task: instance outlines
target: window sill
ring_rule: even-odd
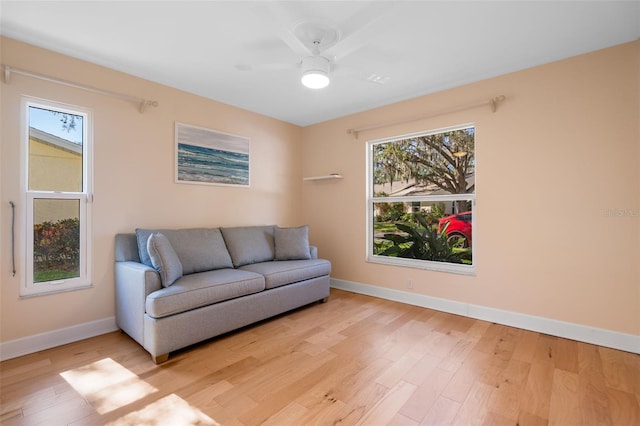
[[[48,289],[30,290],[23,289],[23,292],[19,295],[20,299],[24,299],[55,294],[87,289],[94,287],[91,283],[86,285],[78,285],[71,287],[57,288],[53,287]]]
[[[404,267],[427,270],[473,276],[475,276],[475,266],[471,265],[447,263],[443,262],[429,261],[383,256],[371,255],[367,257],[367,262],[395,266]]]

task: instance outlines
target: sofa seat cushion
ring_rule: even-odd
[[[254,272],[265,276],[265,288],[269,289],[330,274],[331,270],[331,265],[329,261],[322,259],[310,259],[308,260],[299,260],[275,261],[258,263],[242,266],[239,270]]]
[[[235,298],[259,292],[265,290],[265,280],[263,276],[253,272],[230,269],[220,269],[182,276],[170,286],[156,291],[148,295],[146,299],[146,313],[153,318],[160,318]]]

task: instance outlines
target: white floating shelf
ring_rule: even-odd
[[[343,177],[342,175],[335,173],[327,175],[319,176],[308,177],[304,177],[303,180],[308,181],[321,180],[338,179],[342,179]]]

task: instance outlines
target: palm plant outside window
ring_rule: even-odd
[[[368,142],[367,149],[368,197],[368,221],[367,256],[368,261],[462,273],[473,274],[473,211],[475,199],[475,127],[469,125]]]

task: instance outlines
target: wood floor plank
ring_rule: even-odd
[[[578,342],[571,340],[559,338],[555,338],[555,353],[553,357],[555,367],[571,373],[578,373],[579,364],[578,357]]]
[[[65,425],[84,418],[94,413],[93,409],[82,397],[76,396],[73,398],[68,398],[64,399],[58,403],[39,410],[34,411],[24,415],[24,424],[61,425]]]
[[[27,425],[34,424],[88,426],[95,425],[166,424],[179,416],[194,423],[238,426],[269,425],[443,425],[538,426],[551,424],[568,425],[640,425],[640,355],[624,352],[358,294],[332,289],[328,303],[310,305],[172,353],[166,364],[154,365],[148,353],[122,332],[111,333],[0,363],[0,425]],[[108,375],[122,376],[122,381]]]
[[[494,387],[480,382],[475,382],[472,387],[466,398],[462,404],[452,424],[455,425],[465,426],[474,425],[481,425],[483,424],[488,413],[489,404],[493,396]]]
[[[511,422],[511,424],[516,424],[520,413],[520,406],[522,402],[523,394],[523,388],[511,383],[504,383],[494,390],[494,391],[488,407],[488,416],[485,420],[485,424],[491,424],[491,419],[495,419],[494,422],[503,423],[507,420]]]
[[[359,388],[359,392],[352,397],[346,405],[348,408],[346,415],[340,417],[340,421],[344,424],[353,425],[357,424],[361,419],[365,417],[389,394],[390,390],[376,382],[368,382]]]
[[[402,414],[396,413],[396,415],[386,424],[389,426],[419,426],[419,423],[414,421],[414,420],[404,416]]]
[[[426,335],[429,331],[425,329],[424,322],[415,319],[411,319],[403,324],[397,324],[397,328],[391,329],[385,326],[385,331],[388,333],[389,339],[392,343],[383,356],[391,361],[397,361],[401,358],[410,356],[414,359],[420,359],[424,354],[424,352],[417,350],[413,353],[406,353],[419,343]]]
[[[449,399],[444,397],[440,396],[434,403],[427,414],[420,423],[421,426],[446,425],[452,424],[460,409],[461,403]]]
[[[399,409],[399,413],[419,423],[427,414],[453,376],[452,372],[438,368],[434,368],[430,373],[417,387],[415,391]]]
[[[463,365],[457,370],[447,386],[443,391],[442,395],[454,401],[461,403],[465,400],[474,383],[482,377],[489,366],[491,358],[490,354],[483,352],[472,350]]]
[[[377,424],[384,425],[389,423],[393,419],[400,409],[415,392],[417,387],[415,385],[405,382],[401,382],[389,390],[384,397],[379,400],[368,412],[357,421],[356,425],[373,425]]]
[[[482,424],[484,426],[516,426],[518,425],[517,421],[512,420],[514,419],[509,418],[503,414],[498,413],[493,411],[489,411],[485,417]]]
[[[518,419],[517,426],[548,426],[548,420],[534,415],[525,411],[521,411]]]
[[[333,390],[332,394],[335,398],[345,402],[357,399],[363,391],[365,389],[374,384],[387,389],[386,387],[375,382],[375,378],[380,375],[381,371],[386,370],[390,365],[390,361],[382,358],[378,358],[367,364],[363,364],[363,368],[355,372],[355,374],[349,374],[342,379],[337,387]]]
[[[559,426],[568,425],[580,425],[585,423],[580,411],[578,388],[578,375],[561,369],[555,369],[554,372],[551,397],[551,403],[549,409],[549,426],[555,425]]]
[[[439,364],[438,367],[452,372],[456,371],[462,366],[474,347],[475,341],[464,336],[460,336],[457,340],[455,344]]]
[[[592,420],[594,424],[603,425],[612,425],[611,413],[608,396],[608,392],[602,368],[602,364],[599,351],[596,346],[582,343],[578,343],[578,388],[580,409],[584,418]]]
[[[514,349],[513,358],[517,359],[522,361],[531,363],[533,359],[534,353],[538,345],[539,333],[525,330],[518,330],[518,339],[516,345]]]
[[[335,358],[320,368],[317,372],[320,376],[315,382],[309,383],[306,390],[302,392],[297,396],[296,401],[309,410],[309,416],[314,416],[314,413],[321,410],[320,406],[326,406],[326,403],[333,404],[338,400],[335,394],[335,390],[346,385],[346,380],[350,377],[356,374],[364,367],[358,360],[351,359]]]
[[[381,384],[389,388],[396,386],[420,360],[415,358],[413,354],[406,354],[391,364],[390,367],[383,371],[381,375],[376,378],[376,382]]]
[[[311,409],[302,417],[300,419],[299,423],[295,423],[293,424],[306,425],[327,425],[347,424],[342,420],[347,417],[352,410],[350,406],[342,401],[331,399],[327,399],[321,401],[318,405]]]
[[[253,388],[248,394],[258,405],[253,409],[239,416],[238,419],[245,424],[260,424],[274,415],[289,404],[292,399],[294,399],[308,388],[310,384],[318,381],[327,370],[327,364],[335,359],[335,355],[329,352],[325,352],[323,357],[318,356],[310,359],[310,362],[297,366],[297,368],[288,370],[285,374],[281,375],[262,388],[258,387]]]
[[[522,399],[521,410],[540,418],[549,420],[549,407],[550,407],[554,373],[554,368],[551,362],[544,361],[544,357],[542,362],[536,362],[532,363],[527,379],[525,387],[524,395]]]
[[[428,379],[428,378],[437,367],[441,360],[441,359],[430,354],[426,354],[411,367],[404,375],[402,379],[404,381],[419,386]]]
[[[17,389],[10,393],[4,391],[0,392],[0,414],[3,415],[8,412],[14,412],[17,410],[21,411],[24,409],[29,407],[34,404],[37,404],[40,400],[54,397],[56,393],[53,386],[43,386],[42,389],[32,391]]]
[[[526,385],[530,370],[531,364],[514,358],[512,358],[509,362],[505,370],[501,372],[498,378],[496,388],[489,406],[489,415],[484,423],[489,424],[493,421],[501,423],[508,419],[512,424],[516,424],[520,414],[521,405],[524,398]]]
[[[300,420],[308,411],[308,409],[296,402],[291,402],[285,407],[270,417],[261,424],[264,426],[275,426],[288,425],[301,424]]]
[[[640,404],[637,398],[633,395],[626,392],[615,389],[608,389],[607,393],[609,410],[612,425],[640,425]]]
[[[16,423],[22,422],[23,416],[22,409],[18,408],[19,409],[7,410],[3,411],[0,415],[0,424]]]
[[[630,357],[623,352],[607,348],[599,348],[599,352],[601,357],[603,372],[607,386],[611,388],[623,391],[632,394],[637,393],[640,386],[640,372],[636,367],[636,363],[632,362]]]

